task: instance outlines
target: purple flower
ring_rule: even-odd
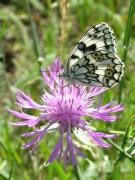
[[[83,139],[83,144],[96,144],[101,147],[106,148],[111,146],[104,141],[105,138],[113,138],[117,136],[113,134],[106,134],[99,132],[93,131],[89,125],[90,121],[86,121],[85,118],[86,117],[97,119],[104,121],[111,122],[115,121],[118,117],[116,115],[112,115],[113,112],[118,112],[123,110],[122,105],[113,106],[113,103],[109,103],[101,107],[95,108],[95,102],[94,97],[102,93],[108,89],[101,87],[93,87],[87,88],[81,85],[77,87],[74,85],[64,87],[64,80],[59,78],[58,74],[61,70],[60,60],[56,59],[53,65],[53,68],[48,67],[49,73],[47,74],[42,68],[42,73],[45,82],[49,89],[49,92],[45,91],[42,97],[42,104],[39,104],[34,101],[28,96],[20,90],[18,90],[16,96],[17,100],[17,104],[20,108],[20,112],[9,110],[13,115],[22,120],[22,121],[11,124],[18,126],[27,126],[33,128],[33,131],[22,134],[22,137],[29,137],[33,139],[22,147],[25,149],[28,148],[33,152],[37,147],[41,139],[49,132],[59,133],[59,139],[47,162],[48,163],[52,163],[56,158],[60,159],[64,156],[64,162],[66,166],[69,156],[73,165],[76,165],[76,155],[81,155],[79,156],[86,157],[75,144],[73,140],[73,136],[78,137],[80,141]],[[39,116],[32,116],[24,112],[25,107],[27,109],[34,109],[39,110]],[[66,148],[63,144],[63,139],[66,139]]]

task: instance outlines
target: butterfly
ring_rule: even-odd
[[[110,88],[113,87],[120,82],[124,73],[124,64],[119,57],[115,46],[115,40],[113,34],[114,34],[112,29],[108,24],[104,23],[101,23],[97,25],[90,28],[82,37],[76,45],[73,50],[69,56],[65,66],[63,72],[60,73],[59,76],[65,79],[68,83],[69,84],[80,84],[88,86],[90,85]]]

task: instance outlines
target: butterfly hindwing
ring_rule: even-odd
[[[124,66],[120,59],[115,53],[103,50],[102,51],[98,51],[91,53],[87,54],[71,67],[70,72],[74,77],[76,82],[81,83],[85,85],[91,85],[109,87],[109,88],[115,86],[121,79],[123,75],[123,68]]]

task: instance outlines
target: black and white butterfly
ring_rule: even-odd
[[[124,65],[120,58],[118,57],[117,52],[115,46],[115,42],[113,34],[113,31],[109,25],[105,23],[101,23],[97,25],[90,28],[82,37],[73,50],[69,56],[65,66],[64,71],[60,73],[60,77],[62,77],[69,82],[67,84],[71,84],[75,83],[85,85],[87,86],[90,85],[105,87],[111,88],[121,81],[124,71]]]

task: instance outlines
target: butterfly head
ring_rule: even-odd
[[[58,75],[60,78],[63,77],[63,70],[61,70],[58,74]]]
[[[72,76],[72,73],[68,73],[63,70],[59,72],[59,77],[65,80],[65,81],[67,81],[65,82],[66,83],[65,86],[68,86],[68,85],[73,84],[75,83],[75,80],[74,77]],[[66,82],[67,82],[67,83]]]
[[[63,78],[67,79],[69,75],[68,74],[65,70],[61,70],[59,73],[59,77],[62,78]]]

